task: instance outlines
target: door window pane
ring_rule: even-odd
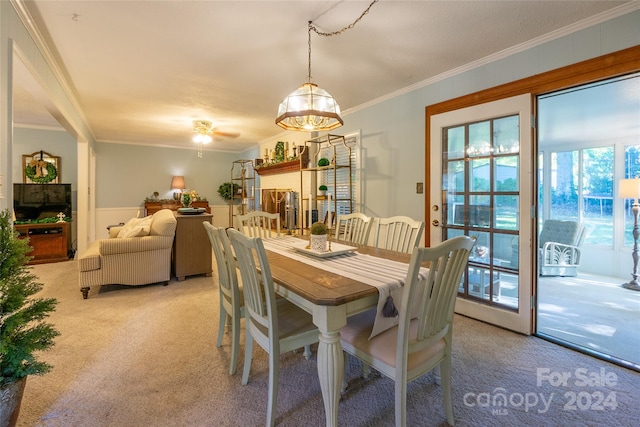
[[[582,222],[590,231],[585,239],[585,243],[613,246],[613,178],[614,152],[613,147],[599,147],[582,150],[583,163],[582,170]]]
[[[578,181],[578,151],[564,151],[551,153],[551,207],[551,218],[578,220],[578,195],[577,191]]]
[[[517,258],[518,254],[517,238],[519,230],[518,216],[519,190],[519,115],[514,115],[447,128],[443,132],[443,175],[442,179],[446,213],[446,222],[443,226],[443,240],[462,234],[476,237],[476,243],[470,256],[468,269],[458,291],[465,297],[510,310],[518,310]],[[507,305],[500,298],[500,277],[509,271],[512,281],[513,294]],[[515,239],[515,262],[511,243]]]

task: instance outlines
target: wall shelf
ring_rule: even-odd
[[[279,163],[269,166],[265,166],[255,169],[255,172],[259,175],[263,176],[277,174],[292,172],[296,172],[300,170],[300,161],[297,159],[289,161]]]

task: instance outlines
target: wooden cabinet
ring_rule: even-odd
[[[178,201],[170,200],[164,200],[162,201],[145,202],[145,216],[152,215],[158,211],[162,209],[169,209],[176,212],[178,208],[182,207],[182,203]],[[206,201],[196,201],[192,203],[192,207],[197,208],[205,207],[207,213],[212,213],[208,202]]]
[[[207,234],[202,221],[212,222],[212,215],[207,213],[196,215],[184,215],[176,213],[177,223],[172,258],[172,265],[174,274],[179,282],[184,280],[186,276],[203,274],[207,276],[212,276],[212,248]]]
[[[70,247],[69,232],[69,223],[64,222],[60,223],[17,224],[14,226],[20,237],[29,238],[29,243],[33,250],[26,255],[33,256],[29,264],[35,264],[55,262],[67,261]]]

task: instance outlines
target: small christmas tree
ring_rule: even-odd
[[[11,215],[7,209],[0,216],[0,388],[7,386],[29,375],[42,375],[52,368],[49,364],[37,360],[34,352],[46,350],[54,345],[54,338],[60,334],[52,325],[43,321],[55,308],[57,300],[53,298],[33,298],[43,287],[26,263],[31,259],[27,254],[31,249],[27,240],[19,238],[10,221]]]

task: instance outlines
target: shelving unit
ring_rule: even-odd
[[[304,180],[305,174],[309,174],[309,183],[310,189],[309,193],[303,193],[299,200],[300,205],[299,212],[301,219],[300,224],[303,235],[305,229],[309,228],[314,219],[313,214],[314,209],[318,212],[318,220],[329,223],[330,229],[336,219],[336,213],[353,213],[354,194],[353,183],[351,178],[352,168],[350,160],[341,162],[337,153],[338,148],[346,149],[346,156],[339,156],[342,158],[351,159],[351,147],[347,144],[344,136],[328,134],[323,136],[307,140],[301,149],[300,180],[300,189],[304,189]],[[338,174],[342,169],[349,175],[348,184],[338,185]],[[318,196],[318,187],[323,184],[328,187],[326,196]],[[321,158],[329,159],[329,165],[319,167],[318,163]],[[331,215],[329,220],[329,211]]]
[[[229,201],[229,226],[234,227],[234,217],[238,215],[242,215],[255,210],[256,204],[256,183],[255,170],[253,160],[237,160],[232,163],[231,174],[231,183],[238,185],[239,189],[232,197]],[[234,212],[236,206],[240,207]]]

